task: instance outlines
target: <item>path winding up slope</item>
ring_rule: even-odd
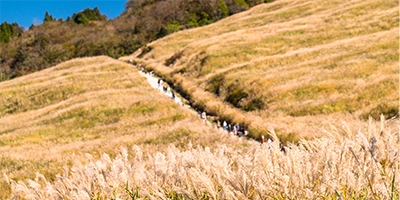
[[[257,6],[247,11],[230,17],[208,26],[179,32],[149,44],[151,51],[144,54],[141,50],[120,60],[132,60],[142,64],[177,87],[188,93],[193,104],[232,122],[244,122],[254,129],[255,137],[259,137],[269,129],[275,129],[282,135],[289,135],[307,137],[320,136],[323,129],[329,129],[331,124],[338,126],[345,122],[355,129],[370,115],[378,119],[381,112],[390,118],[399,112],[399,74],[398,70],[399,54],[399,6],[396,0],[317,0],[313,1],[301,0],[278,0],[270,3]],[[165,66],[166,60],[177,57],[173,65]],[[182,51],[182,57],[177,56]]]
[[[239,147],[248,143],[224,135],[212,128],[203,124],[196,114],[172,101],[152,88],[133,66],[101,55],[101,57],[75,59],[45,70],[11,80],[0,83],[0,174],[6,174],[10,179],[19,180],[28,178],[33,179],[36,172],[43,173],[48,180],[53,180],[56,174],[61,174],[64,165],[71,166],[76,161],[86,161],[84,154],[89,153],[95,156],[105,153],[113,155],[123,147],[131,151],[134,144],[138,146],[148,153],[165,150],[168,146],[174,145],[179,148],[186,148],[188,144],[215,147],[222,142]],[[11,191],[5,180],[1,178],[0,185],[0,199],[6,199]]]

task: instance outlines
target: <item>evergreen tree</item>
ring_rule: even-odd
[[[76,14],[74,13],[72,17],[73,21],[78,24],[85,24],[89,22],[89,21],[104,20],[105,20],[105,17],[101,15],[100,10],[96,7],[92,10],[88,8],[87,8],[83,11]]]
[[[218,3],[219,3],[218,10],[218,14],[220,19],[229,16],[229,11],[228,7],[225,2],[224,0],[219,0]]]
[[[44,22],[55,21],[55,18],[51,17],[53,16],[49,14],[48,11],[46,11],[44,19]]]
[[[0,42],[4,43],[8,43],[10,41],[11,33],[9,25],[7,22],[4,22],[4,23],[0,25]]]
[[[9,24],[6,22],[5,22],[0,25],[0,42],[3,43],[9,43],[11,38],[16,36],[20,36],[23,31],[23,28],[19,27],[20,26],[16,23]]]

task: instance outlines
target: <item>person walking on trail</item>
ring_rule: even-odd
[[[235,126],[236,130],[236,135],[240,136],[239,135],[240,127],[238,123],[237,122]]]
[[[171,97],[170,94],[171,96],[171,91],[169,87],[167,89],[166,95],[167,93],[167,96]]]
[[[222,125],[225,132],[227,130],[228,126],[227,127],[227,122],[224,120]]]
[[[220,128],[221,125],[219,120],[217,120],[216,126],[217,124],[217,129],[221,129]]]
[[[280,143],[280,150],[285,154],[286,154],[286,150],[283,144],[284,143]]]
[[[159,83],[158,87],[161,92],[162,90],[163,85],[161,84],[163,84],[163,80],[159,79]]]
[[[203,110],[202,116],[205,123],[207,122],[206,112],[204,111]]]
[[[261,144],[265,143],[264,142],[264,135],[262,135],[261,138]]]
[[[272,147],[272,140],[269,138],[267,141],[268,148],[271,149]]]
[[[175,95],[173,91],[171,91],[171,97],[174,101],[175,98]]]

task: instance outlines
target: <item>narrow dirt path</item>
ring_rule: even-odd
[[[147,80],[151,87],[167,96],[176,103],[184,107],[190,112],[191,112],[197,115],[199,113],[195,109],[188,104],[189,101],[181,96],[180,95],[180,94],[175,91],[164,81],[150,72],[144,72],[137,66],[136,66],[139,70],[139,74],[147,79]],[[222,125],[222,121],[219,127],[214,123],[210,120],[210,116],[207,116],[205,120],[204,118],[203,120],[206,124],[215,128],[222,133],[228,134],[228,131],[223,129]],[[238,136],[233,133],[234,132],[229,132],[229,134],[233,136]],[[166,86],[167,88],[166,93],[162,87],[162,86]],[[239,138],[245,137],[243,138],[249,139],[251,139],[245,136],[247,135],[243,135]],[[159,85],[159,80],[162,80],[162,83],[161,88]],[[172,93],[176,94],[174,98],[171,97],[171,93]]]
[[[148,73],[144,73],[141,71],[139,71],[139,74],[142,76],[146,77],[148,82],[150,85],[150,86],[167,96],[171,98],[171,100],[172,100],[179,105],[187,107],[191,107],[185,103],[183,102],[188,102],[188,101],[179,96],[171,87],[167,86],[168,87],[169,87],[171,92],[165,92],[159,88],[158,81],[161,78],[155,77],[155,76]],[[175,98],[172,99],[171,96],[172,92],[175,94]],[[163,85],[168,85],[164,82],[163,80]]]

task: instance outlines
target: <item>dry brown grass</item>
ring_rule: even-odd
[[[333,124],[340,126],[343,121],[347,121],[353,129],[375,110],[384,112],[381,107],[399,111],[399,74],[398,70],[399,54],[399,15],[398,1],[390,0],[356,0],[352,1],[338,0],[331,1],[325,0],[308,1],[302,0],[279,0],[268,4],[261,5],[208,26],[177,33],[151,43],[152,50],[141,59],[136,58],[140,51],[120,60],[134,59],[144,64],[177,85],[183,85],[184,89],[190,93],[193,101],[199,106],[207,105],[206,111],[232,119],[249,121],[255,138],[270,128],[277,130],[278,134],[292,134],[303,137],[321,136],[319,130]],[[243,107],[255,98],[260,98],[265,104],[264,108],[258,111],[244,112],[225,103],[229,84],[244,88],[249,95],[240,102]],[[212,83],[212,79],[217,76],[224,76],[224,81],[220,88],[220,96],[205,91]],[[183,50],[183,57],[172,67],[167,67],[162,64],[174,54]]]
[[[148,153],[153,153],[165,149],[171,145],[184,149],[190,141],[194,146],[200,145],[213,147],[221,142],[234,146],[241,147],[248,145],[245,141],[240,141],[234,138],[230,138],[210,127],[204,125],[196,115],[185,107],[179,106],[172,101],[149,86],[145,78],[140,76],[136,68],[123,62],[106,57],[75,59],[46,70],[8,81],[0,83],[0,98],[2,102],[0,106],[0,173],[8,175],[11,179],[20,180],[28,178],[34,178],[36,172],[43,174],[49,180],[55,180],[55,174],[60,173],[64,165],[71,166],[74,160],[84,160],[82,156],[87,152],[98,158],[103,152],[112,155],[116,155],[121,147],[130,147],[135,144]],[[6,199],[10,194],[10,187],[2,180],[0,184],[0,199]]]
[[[193,148],[189,146],[185,152],[173,147],[168,148],[165,152],[159,152],[146,156],[137,145],[131,148],[135,151],[131,155],[125,147],[114,157],[104,153],[100,159],[94,159],[92,155],[87,155],[88,164],[82,164],[77,161],[73,168],[65,169],[64,174],[59,174],[54,182],[50,182],[39,173],[34,180],[18,181],[10,180],[14,193],[14,197],[24,197],[28,199],[175,199],[333,199],[400,199],[400,180],[398,176],[400,168],[399,154],[400,142],[399,121],[382,121],[378,124],[371,120],[367,126],[363,126],[357,132],[353,132],[345,126],[339,128],[331,127],[322,138],[309,141],[303,140],[297,145],[290,144],[286,148],[286,154],[279,150],[277,137],[271,131],[271,135],[275,140],[271,148],[265,145],[255,145],[246,149],[236,150],[224,145],[214,150],[207,148]]]
[[[12,184],[14,195],[43,199],[60,198],[164,198],[220,199],[305,198],[372,198],[399,198],[399,179],[394,175],[399,173],[398,151],[399,143],[398,120],[375,125],[372,119],[367,127],[359,117],[383,104],[398,107],[398,97],[398,2],[381,0],[351,1],[335,0],[297,1],[279,0],[269,4],[261,5],[206,27],[180,32],[150,44],[154,49],[138,60],[139,51],[121,60],[133,59],[144,64],[187,93],[196,105],[233,122],[247,122],[254,137],[270,134],[278,144],[277,135],[289,135],[288,138],[322,136],[314,140],[301,140],[299,145],[288,144],[291,148],[286,156],[275,148],[271,150],[249,141],[242,141],[219,133],[213,128],[202,125],[195,113],[177,105],[151,88],[132,66],[104,57],[76,59],[37,73],[0,83],[0,172],[6,174]],[[250,96],[241,103],[246,103],[259,96],[267,105],[263,110],[244,112],[224,102],[228,85],[237,84],[245,88]],[[224,75],[220,98],[205,90],[214,76]],[[4,180],[0,185],[0,199],[10,198],[11,188]],[[183,56],[171,67],[164,67],[165,60],[183,50]],[[46,181],[39,175],[37,181],[17,182],[27,178],[34,179],[36,172],[44,175]],[[70,172],[60,175],[64,164],[68,168],[80,161]],[[186,148],[190,141],[194,147],[200,145],[206,148]],[[84,160],[83,153],[92,154]],[[221,141],[228,146],[219,148]],[[126,148],[122,153],[118,153],[122,146]],[[146,154],[142,154],[134,145]]]

